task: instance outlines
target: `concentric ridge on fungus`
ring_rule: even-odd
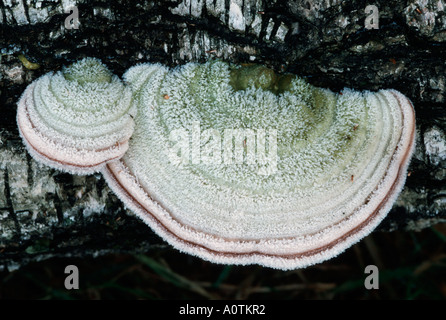
[[[132,91],[116,76],[111,73],[99,60],[92,58],[85,58],[56,73],[49,73],[41,77],[28,86],[18,103],[17,119],[19,131],[31,155],[37,160],[52,167],[77,174],[88,174],[101,170],[108,161],[119,158],[125,153],[128,147],[128,141],[133,132],[134,126],[133,116],[136,110],[132,105]]]
[[[239,67],[220,62],[210,62],[203,64],[190,63],[172,70],[157,64],[143,64],[130,68],[123,77],[132,88],[137,113],[135,130],[127,152],[121,159],[108,163],[103,172],[110,186],[130,209],[137,213],[152,229],[178,249],[217,263],[246,264],[256,263],[279,269],[290,269],[304,267],[333,257],[371,232],[386,215],[404,184],[408,165],[414,146],[415,118],[411,102],[398,91],[358,92],[346,89],[340,94],[314,87],[296,76],[278,76],[266,68],[257,66]],[[230,148],[242,140],[244,162],[235,162],[236,156],[228,156],[224,141],[230,141]],[[172,161],[172,149],[181,161]],[[257,156],[264,147],[267,152],[261,157]],[[235,135],[225,140],[227,132]]]

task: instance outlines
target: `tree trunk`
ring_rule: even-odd
[[[126,69],[140,62],[159,62],[172,67],[190,61],[200,62],[216,58],[237,63],[255,62],[265,64],[280,72],[292,72],[304,77],[312,84],[338,91],[345,87],[361,90],[397,89],[410,98],[415,105],[417,120],[417,145],[405,187],[390,213],[377,230],[388,231],[399,229],[418,230],[446,220],[446,135],[445,80],[446,14],[444,1],[374,1],[377,7],[368,7],[368,1],[322,0],[318,1],[254,0],[112,1],[63,0],[59,1],[0,0],[1,46],[0,91],[0,266],[14,268],[24,263],[54,256],[81,256],[114,252],[135,252],[157,247],[168,248],[150,229],[125,208],[109,189],[100,175],[75,176],[50,169],[35,162],[27,153],[18,135],[15,118],[17,101],[28,84],[40,76],[86,56],[99,57],[119,77]]]

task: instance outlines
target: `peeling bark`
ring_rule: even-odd
[[[444,1],[374,1],[379,11],[379,29],[366,29],[367,1],[203,0],[163,1],[108,1],[64,0],[60,1],[0,0],[0,41],[1,45],[0,88],[0,265],[13,268],[23,263],[52,256],[89,255],[110,252],[135,252],[166,245],[141,222],[130,213],[110,191],[100,175],[81,177],[61,173],[34,162],[26,152],[17,132],[15,119],[16,103],[26,86],[36,78],[86,56],[99,57],[118,75],[139,62],[159,62],[169,66],[174,66],[190,61],[200,62],[211,59],[220,59],[237,63],[255,62],[265,64],[280,72],[292,72],[307,78],[310,83],[337,91],[349,87],[360,90],[397,89],[414,101],[417,117],[417,146],[405,188],[379,230],[409,229],[418,230],[446,220],[446,126],[445,89],[446,7]],[[79,28],[65,28],[65,22],[73,5],[79,9]],[[19,54],[40,67],[36,70],[19,58]]]

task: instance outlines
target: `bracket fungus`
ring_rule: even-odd
[[[121,157],[107,163],[101,170],[110,187],[124,203],[158,234],[177,249],[216,263],[239,264],[258,264],[283,270],[301,268],[332,258],[371,232],[384,218],[404,185],[408,164],[414,148],[415,117],[412,103],[398,91],[390,90],[357,92],[346,88],[341,95],[313,86],[295,75],[279,75],[261,65],[235,66],[218,60],[202,64],[190,63],[173,69],[157,64],[140,64],[129,69],[123,76],[133,94],[132,106],[136,111],[134,131],[127,152]],[[33,84],[25,93],[20,104],[22,115],[31,115],[40,103],[46,116],[56,92],[60,97],[62,88],[52,88],[53,95],[35,94],[31,104],[32,92],[41,92],[49,88],[51,78],[47,76],[40,86]],[[59,130],[75,108],[68,103],[68,111],[58,111],[57,116],[50,115],[51,127]],[[49,153],[58,152],[53,140],[41,138],[33,127],[26,123],[21,125],[33,133],[27,141],[50,142]],[[93,127],[91,132],[81,134],[96,139],[98,130]],[[119,116],[130,108],[117,107]],[[61,79],[56,85],[67,87],[66,80]],[[98,122],[109,113],[94,117]],[[78,119],[90,123],[90,118]]]
[[[133,132],[134,126],[133,115],[135,110],[132,104],[132,92],[118,77],[114,75],[99,60],[92,58],[85,58],[58,72],[46,74],[36,80],[27,87],[18,103],[17,120],[19,131],[28,150],[32,156],[41,162],[49,166],[77,174],[87,174],[100,171],[107,161],[119,158],[125,153],[128,147],[128,141]]]

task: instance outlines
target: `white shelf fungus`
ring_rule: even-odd
[[[49,73],[41,77],[28,86],[18,103],[17,119],[19,131],[31,155],[37,160],[52,167],[77,174],[88,174],[101,170],[108,161],[120,158],[128,150],[128,141],[134,130],[134,124],[133,117],[136,109],[132,106],[132,91],[116,76],[111,73],[99,60],[92,58],[85,58],[56,73]]]
[[[138,214],[153,230],[178,249],[217,263],[240,264],[259,264],[280,269],[302,268],[335,256],[371,232],[386,215],[404,184],[408,165],[414,146],[415,117],[411,102],[397,91],[361,92],[345,90],[340,94],[314,87],[294,76],[277,76],[272,71],[260,66],[234,67],[222,62],[209,62],[204,64],[190,63],[172,70],[157,64],[143,64],[131,68],[124,76],[133,89],[137,113],[135,130],[127,153],[119,160],[108,163],[103,173],[111,187],[128,207]]]
[[[58,73],[43,76],[28,87],[19,103],[18,120],[20,131],[32,154],[50,165],[77,173],[84,173],[101,168],[106,180],[123,202],[157,233],[177,249],[217,263],[238,264],[258,264],[280,269],[303,268],[335,256],[371,232],[385,217],[403,186],[409,161],[414,148],[415,117],[412,103],[398,91],[358,92],[346,89],[340,94],[314,87],[296,76],[286,75],[279,76],[263,66],[234,66],[218,61],[201,64],[190,63],[172,70],[158,64],[142,64],[131,68],[124,75],[127,88],[98,61],[86,59]],[[136,113],[132,140],[133,120],[129,115]]]

